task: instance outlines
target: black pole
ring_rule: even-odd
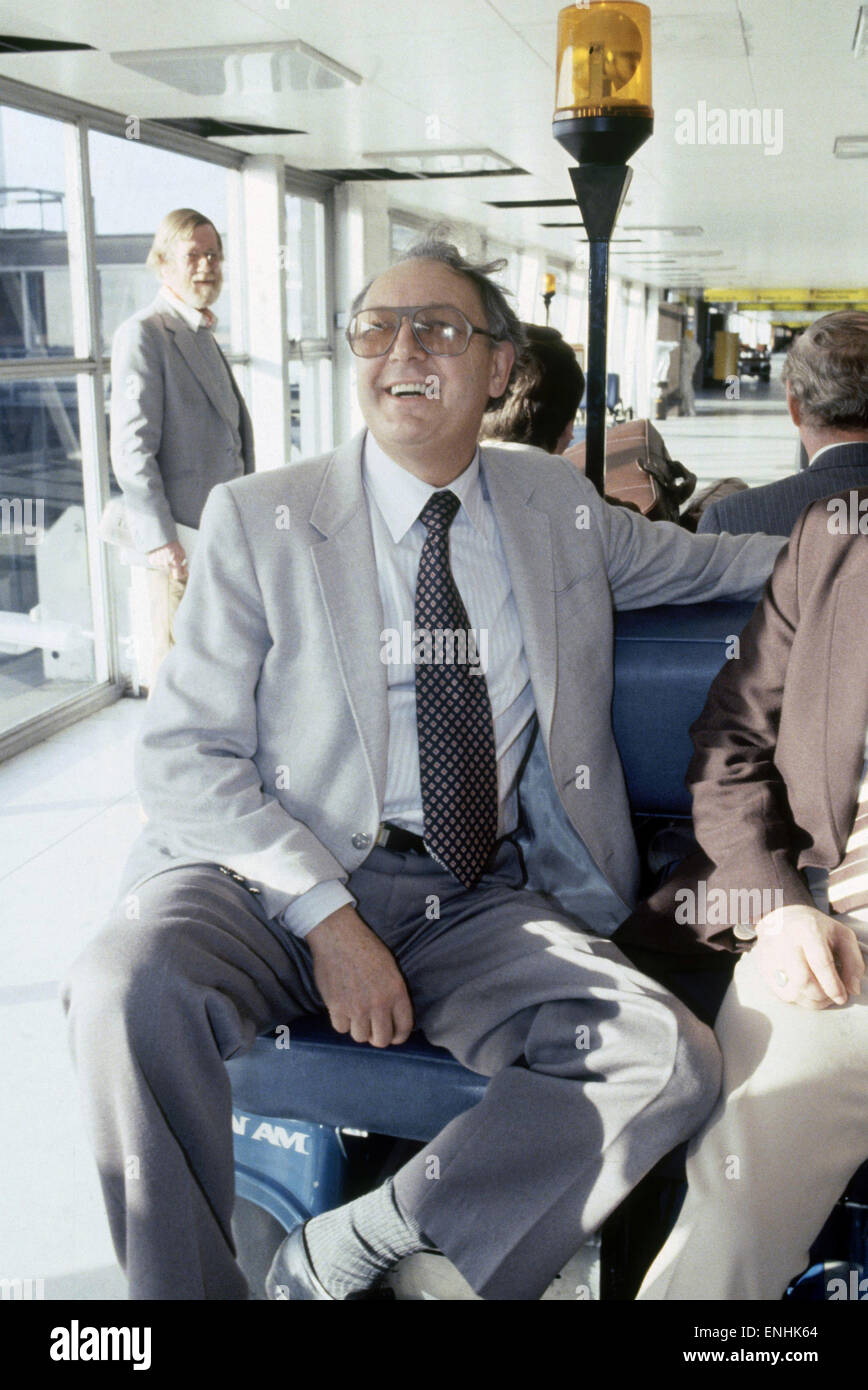
[[[586,429],[585,474],[600,494],[604,494],[605,464],[606,415],[608,266],[609,240],[591,241],[589,250],[588,301],[588,368],[586,380]]]
[[[605,491],[606,369],[609,240],[632,177],[632,171],[627,165],[608,165],[587,163],[569,171],[589,241],[588,314],[588,368],[586,390],[586,475],[602,496]]]

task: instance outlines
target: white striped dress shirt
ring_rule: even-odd
[[[498,837],[511,833],[518,824],[517,778],[531,735],[535,706],[510,577],[477,452],[464,472],[447,486],[462,502],[450,529],[450,564],[487,670],[485,676],[492,708],[498,776]],[[381,653],[390,657],[414,628],[416,574],[427,531],[417,517],[432,494],[439,489],[427,484],[389,458],[369,432],[365,439],[362,467],[384,618]],[[415,701],[415,667],[411,661],[388,661],[387,665],[389,737],[383,819],[421,836],[424,828],[420,782]],[[355,900],[341,883],[334,881],[318,884],[287,907],[282,921],[295,935],[304,936],[334,910]]]
[[[857,794],[852,826],[845,848],[841,866],[832,872],[832,881],[827,870],[809,869],[806,874],[813,899],[819,910],[840,920],[853,927],[864,949],[868,949],[868,903],[857,906],[846,912],[838,910],[839,906],[856,896],[868,895],[868,731],[866,731],[865,761]]]
[[[527,748],[534,703],[519,622],[506,561],[482,474],[478,449],[467,469],[448,486],[462,503],[450,528],[450,560],[453,576],[487,665],[486,678],[492,710],[498,773],[498,837],[513,832],[518,822],[516,782],[518,770]],[[366,438],[363,459],[363,480],[369,508],[384,621],[382,654],[389,655],[389,634],[414,630],[416,576],[427,531],[417,516],[437,490],[389,459],[369,432]],[[383,818],[421,836],[423,829],[415,703],[415,665],[389,661],[388,665],[389,755]]]

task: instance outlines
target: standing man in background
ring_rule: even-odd
[[[679,370],[680,412],[681,416],[696,416],[694,391],[694,373],[702,354],[691,329],[687,331],[681,343]]]
[[[868,311],[846,310],[822,316],[795,340],[788,353],[782,373],[789,412],[810,462],[807,468],[769,484],[744,490],[715,502],[705,510],[698,527],[698,532],[743,534],[753,532],[789,536],[801,512],[811,501],[868,485]]]
[[[151,689],[158,667],[172,643],[172,620],[187,583],[189,554],[206,500],[213,486],[254,471],[253,431],[247,408],[213,333],[217,322],[211,308],[221,292],[223,251],[220,235],[211,221],[191,208],[179,208],[167,214],[158,228],[146,262],[162,282],[155,301],[119,326],[112,346],[111,461],[123,493],[127,525],[133,548],[148,562],[132,568],[133,603],[140,620],[134,623],[140,680]]]

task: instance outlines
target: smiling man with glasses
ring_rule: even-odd
[[[639,865],[611,723],[612,607],[752,595],[763,581],[782,541],[702,537],[607,506],[575,468],[541,452],[476,446],[484,408],[502,397],[523,344],[519,320],[488,273],[442,241],[427,241],[369,285],[352,308],[349,332],[366,431],[327,455],[214,489],[206,508],[191,585],[138,748],[138,787],[150,821],[134,849],[111,923],[72,970],[66,996],[117,1248],[135,1298],[245,1298],[229,1235],[234,1183],[229,1093],[223,1059],[249,1046],[255,1035],[309,1013],[327,1013],[335,1030],[382,1048],[405,1041],[414,1027],[491,1081],[482,1103],[453,1121],[384,1186],[295,1230],[279,1249],[266,1285],[272,1299],[344,1300],[366,1289],[402,1256],[435,1245],[486,1299],[535,1299],[643,1174],[702,1122],[717,1096],[719,1058],[711,1035],[672,995],[641,975],[607,939],[635,902]],[[147,1154],[134,1182],[124,1179],[128,1154]],[[393,642],[384,661],[384,634],[409,631],[411,643]],[[485,634],[485,670],[475,656]]]

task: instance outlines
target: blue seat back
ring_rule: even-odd
[[[754,607],[748,603],[723,602],[694,605],[657,607],[620,613],[616,620],[613,727],[624,770],[632,808],[637,814],[690,817],[691,803],[683,780],[693,751],[688,729],[703,709],[710,684],[727,659],[737,650],[737,640]]]

